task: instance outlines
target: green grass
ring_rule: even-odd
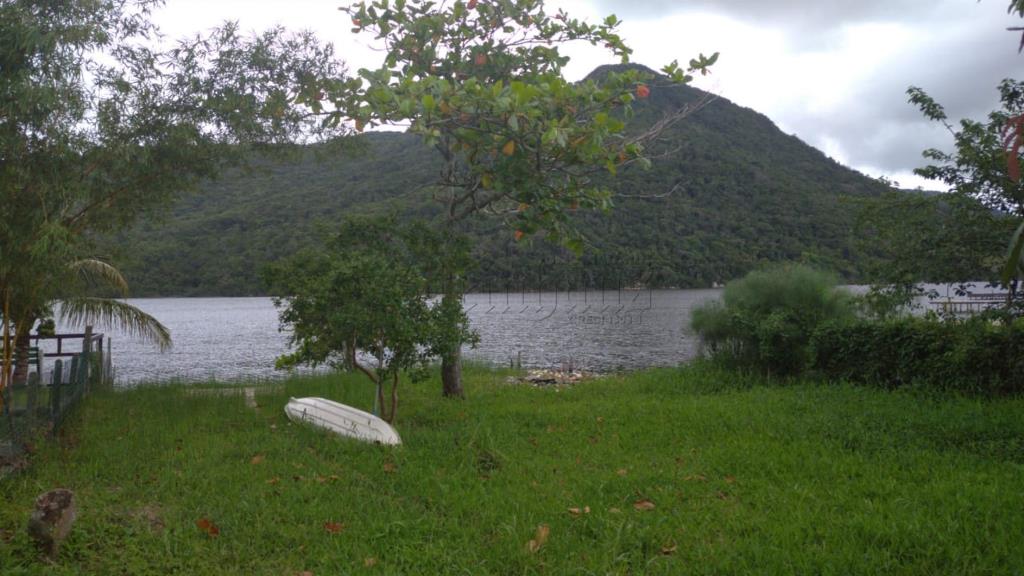
[[[504,374],[475,369],[467,372],[468,401],[443,401],[436,380],[405,388],[398,427],[406,444],[396,450],[357,443],[289,423],[281,411],[289,396],[321,395],[366,408],[371,390],[360,378],[343,376],[297,379],[258,394],[259,410],[247,409],[241,396],[194,396],[183,387],[150,387],[89,397],[57,442],[41,443],[31,470],[0,482],[0,574],[29,574],[399,574],[1024,574],[1024,399],[984,400],[797,382],[784,386],[699,367],[650,371],[557,390],[505,385]],[[76,491],[80,516],[57,564],[39,562],[23,530],[35,495],[60,486]],[[526,549],[541,524],[550,526],[550,538],[537,552]],[[220,527],[214,539],[195,526],[204,517]],[[325,522],[344,525],[339,534],[325,530]],[[652,511],[634,509],[644,499],[654,504]],[[571,514],[568,509],[586,507],[591,513]]]

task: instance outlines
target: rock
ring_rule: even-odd
[[[35,508],[28,522],[27,531],[30,536],[49,559],[55,559],[61,544],[69,534],[76,517],[76,508],[73,491],[65,489],[56,489],[43,494],[36,499]]]

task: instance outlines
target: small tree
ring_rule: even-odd
[[[414,253],[421,247],[433,244],[434,240],[415,233],[414,229],[400,229],[393,219],[356,219],[346,222],[321,251],[308,250],[269,268],[266,277],[275,294],[282,327],[289,329],[295,351],[278,359],[278,366],[284,368],[302,364],[313,365],[330,364],[362,372],[376,387],[376,403],[384,420],[394,423],[398,402],[398,390],[401,373],[422,366],[439,351],[472,338],[468,331],[468,323],[461,309],[454,311],[431,301],[426,273]],[[390,384],[390,408],[385,401],[384,384]],[[450,325],[467,332],[449,333]]]
[[[446,225],[452,227],[465,218],[478,213],[498,214],[508,221],[516,239],[543,230],[550,238],[582,250],[581,236],[569,217],[576,208],[610,208],[612,193],[596,178],[601,172],[614,174],[628,164],[645,163],[644,144],[693,110],[678,110],[642,133],[625,131],[635,100],[649,97],[653,78],[638,69],[608,73],[604,78],[575,83],[567,81],[561,72],[569,60],[558,49],[567,43],[580,42],[602,46],[626,63],[631,52],[616,32],[620,20],[612,15],[596,26],[581,22],[562,12],[547,14],[542,0],[458,0],[442,3],[425,0],[373,0],[341,8],[352,20],[353,32],[369,33],[384,45],[384,60],[380,68],[360,70],[357,80],[326,86],[328,97],[338,109],[333,120],[351,119],[359,129],[380,124],[405,126],[438,150],[444,164],[432,193],[443,205]],[[445,396],[462,396],[458,346],[443,355],[442,374]],[[684,84],[692,78],[674,62],[663,69],[672,83]],[[452,282],[444,295],[448,308],[461,306],[460,282]],[[706,73],[718,55],[691,60],[688,71]]]

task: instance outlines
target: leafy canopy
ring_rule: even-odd
[[[243,37],[231,23],[207,36],[185,39],[171,49],[157,49],[157,31],[148,18],[157,1],[102,0],[94,2],[56,2],[21,0],[0,5],[0,94],[0,230],[0,289],[6,297],[23,297],[34,291],[44,302],[57,288],[38,281],[43,269],[65,266],[87,254],[89,237],[94,233],[115,230],[219,172],[222,167],[243,161],[247,148],[279,145],[309,138],[329,138],[342,132],[324,129],[308,117],[308,111],[289,104],[309,77],[342,73],[329,47],[320,46],[310,35],[292,36],[277,28],[259,36]]]
[[[252,37],[241,36],[233,23],[209,34],[182,40],[171,49],[160,47],[160,36],[150,17],[159,0],[95,0],[87,2],[56,2],[45,0],[13,0],[0,4],[0,241],[0,283],[5,345],[13,323],[16,332],[26,330],[54,301],[72,296],[63,276],[75,262],[92,257],[90,239],[97,233],[116,230],[217,173],[225,166],[241,162],[251,147],[267,148],[309,139],[328,139],[345,131],[319,124],[304,107],[294,105],[298,90],[316,76],[339,77],[344,72],[329,46],[322,46],[309,34],[291,35],[277,29]],[[80,308],[80,320],[91,310],[102,317],[113,308]],[[10,367],[5,357],[4,377]]]
[[[1024,82],[1006,78],[998,86],[1002,108],[991,112],[985,121],[962,119],[956,128],[950,121],[944,108],[920,87],[910,87],[907,91],[911,103],[915,104],[928,119],[941,123],[954,137],[955,150],[951,153],[929,148],[922,155],[935,163],[914,170],[917,175],[947,184],[952,190],[978,200],[990,208],[1024,218],[1024,183],[1011,177],[1012,168],[1008,165],[1003,136],[1011,119],[1024,113]],[[1024,166],[1024,158],[1015,158],[1017,172]]]
[[[644,134],[627,134],[626,127],[635,99],[649,97],[648,76],[638,70],[608,74],[602,81],[567,82],[561,72],[569,59],[559,49],[576,41],[603,46],[625,63],[631,52],[615,31],[620,22],[614,15],[593,26],[562,13],[548,14],[541,0],[473,0],[442,3],[420,0],[375,0],[342,7],[351,18],[354,32],[371,34],[384,47],[384,61],[378,69],[362,69],[353,81],[326,87],[336,109],[333,122],[350,119],[360,128],[384,124],[404,125],[439,151],[446,163],[434,190],[449,220],[456,221],[483,210],[508,216],[518,237],[545,229],[554,238],[580,246],[567,214],[580,207],[609,208],[611,193],[592,178],[602,170],[613,173],[631,162],[643,162]],[[675,62],[664,69],[674,83],[684,83],[692,79]],[[689,70],[706,73],[718,55],[692,60]]]
[[[998,87],[1002,108],[989,113],[987,122],[963,119],[958,130],[950,123],[944,108],[919,87],[909,87],[910,102],[918,106],[927,118],[942,123],[954,137],[956,150],[952,154],[933,149],[924,151],[924,156],[938,163],[914,170],[919,175],[946,183],[953,191],[977,200],[987,207],[1011,215],[1017,219],[1024,218],[1024,180],[1020,177],[1024,164],[1024,158],[1016,152],[1021,144],[1021,120],[1024,116],[1024,82],[1004,78]],[[1024,249],[1024,223],[1011,238],[1009,252],[1002,275],[1004,283],[1009,284],[1018,274]]]

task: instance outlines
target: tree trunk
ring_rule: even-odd
[[[393,376],[392,380],[391,397],[391,403],[390,414],[387,420],[388,423],[393,425],[395,423],[398,401],[398,396],[399,374],[396,372]]]
[[[9,380],[11,373],[11,366],[13,342],[10,331],[10,297],[9,290],[4,290],[4,295],[2,315],[2,368],[0,368],[0,408],[4,408],[4,392],[9,384]]]
[[[454,351],[442,357],[442,365],[441,369],[443,388],[443,396],[447,398],[464,398],[465,396],[462,386],[461,359],[461,347],[457,347]]]
[[[27,384],[29,370],[29,362],[30,358],[29,351],[31,343],[30,338],[30,330],[35,321],[23,323],[19,326],[14,339],[14,367],[12,379],[13,385],[19,386]]]

